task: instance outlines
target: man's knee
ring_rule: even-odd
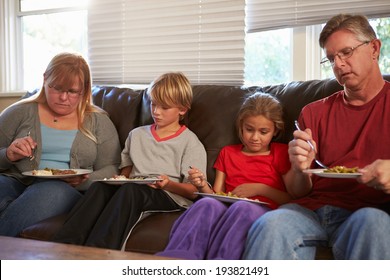
[[[354,212],[350,217],[350,222],[360,224],[367,227],[373,228],[373,229],[379,226],[389,226],[390,228],[390,216],[385,212],[379,209],[366,207],[368,208],[362,208]]]

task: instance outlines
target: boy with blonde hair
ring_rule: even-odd
[[[206,171],[206,153],[204,147],[195,134],[179,122],[191,107],[193,94],[190,82],[182,73],[166,73],[154,80],[149,87],[150,107],[154,123],[136,128],[130,132],[121,155],[121,175],[128,177],[143,175],[157,175],[161,180],[147,186],[129,183],[117,187],[101,182],[96,182],[70,213],[68,218],[63,227],[53,240],[59,242],[78,244],[115,249],[119,249],[124,245],[131,231],[144,212],[151,211],[178,211],[189,207],[194,199],[197,188],[188,181],[187,174],[190,165],[196,163],[202,170]]]

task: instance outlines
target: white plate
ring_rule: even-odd
[[[68,174],[50,175],[35,175],[34,176],[33,171],[28,171],[21,173],[26,176],[30,176],[40,178],[47,178],[51,179],[60,178],[65,178],[77,176],[92,173],[93,171],[94,170],[86,169],[70,169],[78,172],[75,174]],[[58,169],[61,170],[65,170],[63,169]]]
[[[222,195],[205,193],[195,192],[195,194],[200,195],[204,197],[209,197],[214,198],[223,202],[229,203],[233,203],[239,201],[245,201],[253,203],[262,204],[269,204],[268,202],[264,202],[262,201],[245,198],[233,197]]]
[[[111,178],[107,179],[95,180],[96,181],[102,182],[113,185],[121,185],[127,183],[146,184],[153,184],[157,182],[158,181],[162,181],[163,179],[156,178],[150,177],[151,178],[139,179],[115,179]]]
[[[304,173],[313,174],[314,174],[321,177],[332,178],[356,178],[362,175],[361,173],[337,173],[329,172],[325,172],[323,171],[327,169],[308,169],[303,171]]]

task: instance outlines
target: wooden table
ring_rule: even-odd
[[[40,260],[150,260],[169,259],[164,257],[160,257],[153,255],[129,252],[82,246],[41,241],[33,240],[29,239],[0,236],[0,260],[27,260],[31,259]]]

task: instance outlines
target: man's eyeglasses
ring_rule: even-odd
[[[322,59],[320,63],[321,65],[325,65],[329,62],[332,66],[333,67],[335,63],[335,56],[338,56],[339,59],[343,61],[351,57],[356,49],[364,45],[369,43],[371,41],[366,41],[354,47],[348,47],[343,49],[332,57],[326,57]]]
[[[60,86],[54,85],[47,85],[55,92],[53,93],[59,94],[66,93],[68,96],[69,97],[75,98],[81,95],[82,95],[82,91],[77,91],[73,89],[63,90]]]

